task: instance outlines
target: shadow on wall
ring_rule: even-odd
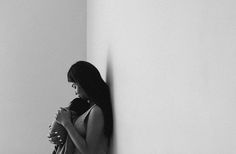
[[[106,81],[108,85],[110,88],[110,93],[112,109],[113,117],[113,134],[111,138],[109,152],[108,154],[116,154],[116,149],[115,151],[116,147],[115,145],[116,143],[116,129],[115,122],[116,124],[115,118],[116,120],[115,116],[114,103],[114,96],[113,98],[114,94],[113,81],[113,69],[112,60],[109,49],[107,52],[108,53],[107,56],[107,62],[106,67],[107,67],[106,71],[107,69],[106,76]]]

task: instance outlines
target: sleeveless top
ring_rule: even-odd
[[[79,117],[76,120],[74,124],[75,127],[78,133],[85,139],[86,139],[87,123],[89,114],[91,110],[95,107],[96,107],[96,104],[95,104],[83,114]],[[96,154],[107,154],[107,140],[105,136],[104,136],[101,142],[99,142],[100,145],[98,151],[97,150]],[[82,154],[76,149],[75,149],[74,154]]]

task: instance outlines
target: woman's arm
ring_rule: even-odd
[[[100,107],[99,106],[95,106],[90,112],[88,119],[87,128],[87,132],[86,137],[87,145],[89,150],[89,154],[96,154],[98,151],[98,147],[100,146],[101,140],[104,135],[104,120],[103,113]]]
[[[86,138],[84,139],[77,131],[73,125],[69,120],[62,123],[76,147],[82,154],[95,154],[97,151],[98,145],[99,147],[100,140],[103,134],[103,130],[104,122],[102,110],[97,106],[95,106],[90,112],[88,119],[87,128]]]
[[[83,154],[88,154],[87,142],[86,141],[77,131],[71,122],[68,122],[64,124],[65,129],[67,130],[68,134],[73,142],[76,148],[80,150],[79,151]]]

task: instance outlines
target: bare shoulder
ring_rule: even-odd
[[[90,112],[90,118],[94,118],[98,120],[100,119],[101,121],[103,118],[103,113],[101,108],[97,105],[96,104]]]
[[[97,105],[95,105],[91,110],[89,116],[87,127],[86,140],[88,147],[91,151],[91,153],[97,153],[98,150],[101,142],[103,138],[102,138],[104,135],[104,121],[102,109]]]
[[[90,128],[92,132],[93,128],[94,129],[97,131],[99,131],[100,130],[101,132],[104,126],[104,119],[102,109],[97,105],[95,105],[90,112],[88,119],[88,128]]]

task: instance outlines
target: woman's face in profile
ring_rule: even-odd
[[[76,95],[81,98],[88,98],[87,94],[86,93],[82,87],[81,87],[79,83],[72,83],[72,86],[75,90],[75,95]]]

